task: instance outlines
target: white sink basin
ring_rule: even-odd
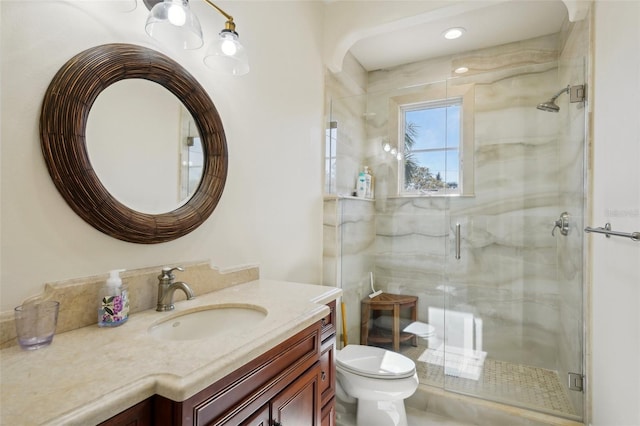
[[[178,314],[151,326],[148,331],[153,337],[164,340],[195,340],[228,334],[250,329],[258,323],[265,319],[267,315],[267,310],[257,305],[235,304],[225,304],[200,307],[193,310]]]

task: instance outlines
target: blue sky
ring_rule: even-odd
[[[460,128],[461,108],[459,104],[448,106],[434,107],[416,110],[409,110],[405,112],[405,124],[415,123],[417,134],[415,138],[416,142],[413,148],[415,160],[422,166],[428,167],[434,176],[439,172],[444,181],[459,183],[459,164]],[[419,150],[433,150],[433,148],[440,151],[427,151],[419,152]],[[444,151],[445,147],[451,150]]]

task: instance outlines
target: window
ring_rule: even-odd
[[[460,194],[461,150],[461,128],[462,98],[448,100],[427,102],[400,107],[401,134],[398,140],[404,140],[404,154],[402,162],[400,175],[401,185],[401,192],[423,194],[427,193],[440,194]]]
[[[325,194],[337,194],[336,179],[336,159],[337,155],[336,151],[337,133],[337,121],[331,121],[328,128],[326,129],[325,140]]]
[[[391,98],[390,117],[396,118],[391,122],[392,133],[390,137],[396,141],[396,146],[404,148],[403,156],[398,162],[398,195],[415,195],[419,196],[440,195],[472,195],[474,190],[473,165],[473,113],[474,90],[472,85],[459,85],[461,86],[433,88],[417,93]]]

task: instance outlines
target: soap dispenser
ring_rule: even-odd
[[[119,275],[123,270],[111,270],[105,284],[100,291],[100,296],[98,311],[98,325],[101,327],[113,327],[121,325],[128,320],[129,306],[128,291],[126,285],[123,285],[122,281]]]

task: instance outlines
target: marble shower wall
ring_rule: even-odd
[[[325,84],[326,90],[326,108],[328,121],[337,123],[336,140],[337,140],[335,177],[338,196],[350,196],[355,189],[357,176],[364,166],[363,161],[366,156],[365,151],[367,144],[367,140],[365,124],[366,102],[366,71],[349,53],[345,58],[344,71],[338,74],[327,73]]]
[[[346,318],[342,318],[342,311],[338,308],[338,326],[339,334],[342,338],[342,324],[345,320],[349,344],[360,343],[360,301],[370,293],[369,284],[369,275],[375,268],[374,248],[376,239],[376,215],[373,201],[349,197],[331,197],[324,200],[324,245],[323,256],[324,272],[323,285],[336,286],[342,288],[341,302],[345,303],[347,313]]]
[[[551,225],[558,214],[559,195],[558,188],[559,166],[557,155],[559,121],[536,109],[536,105],[558,89],[558,73],[559,35],[552,35],[384,71],[370,73],[368,111],[376,111],[375,120],[368,120],[367,134],[371,145],[378,146],[381,138],[388,137],[389,98],[443,85],[450,89],[455,86],[473,84],[475,88],[475,195],[468,197],[412,197],[396,198],[377,192],[376,274],[379,284],[388,291],[419,296],[419,318],[427,322],[427,307],[433,306],[472,313],[484,320],[484,349],[496,359],[548,368],[556,368],[559,315],[559,301],[556,274],[556,241],[551,235]],[[397,187],[396,171],[377,173],[378,186],[383,189]],[[460,261],[453,257],[455,223],[460,223],[462,231],[462,251]],[[463,77],[449,78],[450,70],[463,64],[471,70]]]
[[[347,312],[346,325],[349,343],[359,343],[360,319],[360,300],[368,294],[368,276],[374,265],[372,250],[375,239],[375,214],[373,201],[360,199],[351,196],[355,188],[357,175],[364,165],[363,160],[366,156],[367,141],[365,124],[366,112],[366,71],[349,53],[345,58],[343,73],[335,74],[327,73],[326,86],[327,123],[337,122],[336,194],[326,194],[324,202],[323,229],[323,284],[341,287],[344,291],[340,301],[345,303]],[[338,321],[340,333],[343,319],[339,308]]]
[[[583,174],[583,113],[564,96],[558,99],[560,115],[539,111],[534,107],[570,83],[582,85],[584,68],[576,67],[586,57],[584,24],[572,24],[559,34],[368,73],[365,94],[332,85],[332,116],[339,116],[338,128],[357,130],[339,140],[349,160],[337,168],[354,180],[359,165],[371,165],[376,181],[376,202],[345,198],[329,200],[332,221],[325,220],[335,238],[330,242],[340,249],[325,250],[326,260],[335,255],[336,282],[343,288],[348,311],[349,341],[359,341],[360,300],[368,294],[368,271],[374,270],[377,287],[389,292],[419,296],[419,320],[427,321],[428,306],[472,313],[484,320],[484,349],[493,358],[566,372],[575,371],[581,344],[577,339],[582,322],[582,232]],[[397,197],[397,163],[382,151],[382,143],[394,140],[389,131],[389,98],[432,88],[472,84],[475,88],[475,195],[467,197]],[[550,236],[553,223],[564,210],[572,211],[575,229],[568,237]],[[462,224],[462,255],[459,261],[453,257],[455,223]],[[451,70],[463,64],[471,70],[463,77],[451,78]]]

